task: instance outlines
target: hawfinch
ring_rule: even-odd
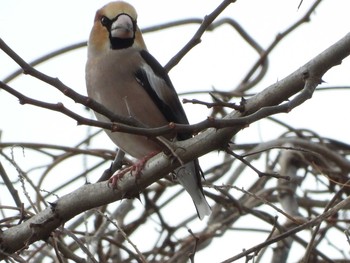
[[[137,25],[137,14],[133,6],[125,2],[118,1],[107,4],[97,11],[88,43],[88,58],[86,66],[86,81],[88,96],[102,104],[114,113],[134,119],[145,127],[160,127],[170,122],[188,124],[188,120],[174,88],[167,73],[159,63],[147,50],[140,30]],[[204,196],[201,181],[201,171],[198,160],[194,160],[175,170],[176,177],[192,198],[200,219],[210,214],[211,210]],[[144,136],[130,134],[118,132],[113,133],[106,131],[113,142],[121,149],[135,158],[140,159],[155,152],[160,152],[166,147]],[[169,139],[184,140],[191,138],[192,134],[184,133],[179,133],[165,138]],[[105,117],[95,112],[98,121],[110,121]]]

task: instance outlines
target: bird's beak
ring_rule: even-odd
[[[129,15],[123,14],[122,14],[117,17],[117,19],[112,23],[110,31],[111,37],[116,38],[126,39],[135,37],[134,36],[134,25],[132,20]]]

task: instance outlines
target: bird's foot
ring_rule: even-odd
[[[157,154],[159,152],[152,152],[140,159],[135,163],[134,164],[119,171],[111,177],[108,181],[108,182],[112,187],[113,188],[117,188],[118,182],[125,174],[129,172],[133,175],[135,176],[135,182],[141,174],[141,172],[148,160]]]
[[[118,183],[118,179],[119,181],[124,175],[130,171],[132,171],[134,165],[128,167],[118,171],[117,173],[110,177],[109,181],[108,179],[108,184],[111,185],[112,188],[117,188]]]

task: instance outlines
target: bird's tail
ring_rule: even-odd
[[[175,170],[177,178],[181,184],[189,194],[193,201],[197,211],[198,217],[202,220],[206,215],[210,215],[211,209],[204,195],[202,186],[201,181],[201,175],[198,160],[191,162],[184,165]]]

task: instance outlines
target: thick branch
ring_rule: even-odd
[[[0,253],[0,259],[25,247],[38,240],[46,240],[53,231],[62,224],[84,211],[110,203],[128,197],[136,197],[143,189],[173,170],[176,166],[163,154],[159,154],[148,162],[142,176],[137,178],[137,184],[134,177],[129,173],[119,179],[117,189],[113,189],[105,182],[85,185],[73,192],[60,198],[48,208],[18,226],[13,226],[0,234],[0,246],[2,250]]]

